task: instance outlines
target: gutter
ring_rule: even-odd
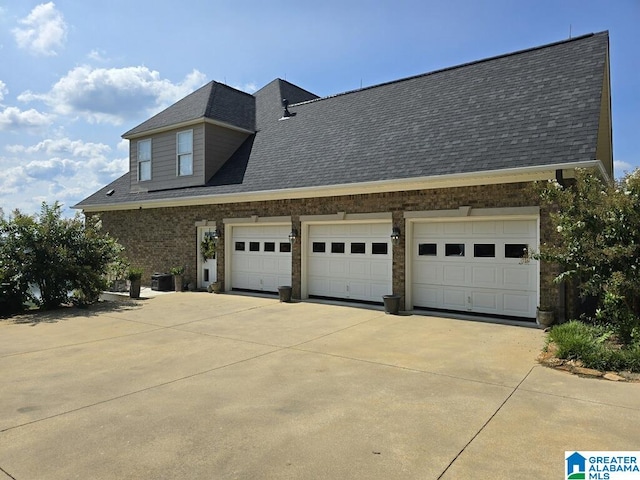
[[[78,204],[71,207],[86,212],[95,212],[154,208],[241,203],[256,201],[313,198],[347,195],[369,194],[442,188],[449,188],[507,183],[529,182],[556,178],[556,171],[572,171],[578,168],[597,170],[602,179],[610,183],[611,179],[600,160],[587,161],[513,168],[487,171],[411,178],[324,186],[271,190],[243,193],[201,195],[175,198],[156,199],[82,206]]]

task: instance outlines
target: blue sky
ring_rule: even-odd
[[[212,79],[252,93],[275,78],[281,77],[321,96],[325,96],[556,41],[588,33],[610,30],[614,154],[617,175],[640,166],[640,0],[496,0],[412,0],[234,1],[194,0],[181,4],[161,0],[57,1],[0,0],[0,207],[7,214],[17,207],[27,214],[37,211],[41,202],[60,201],[68,208],[126,171],[128,146],[120,135]]]

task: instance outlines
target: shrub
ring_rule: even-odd
[[[623,179],[610,183],[605,183],[593,173],[578,169],[572,186],[565,188],[555,181],[547,182],[540,190],[541,200],[554,212],[550,215],[558,235],[552,243],[541,245],[539,253],[533,257],[560,265],[561,272],[555,280],[575,279],[582,295],[595,297],[597,302],[598,322],[611,324],[624,343],[632,343],[633,332],[640,330],[640,169],[626,175]]]
[[[78,214],[72,219],[62,218],[61,207],[57,202],[52,206],[43,203],[39,214],[31,216],[17,211],[9,218],[0,217],[0,256],[5,274],[13,280],[19,295],[45,308],[53,308],[70,301],[72,292],[76,291],[76,302],[85,304],[96,301],[100,293],[106,286],[106,274],[109,265],[118,259],[123,249],[111,236],[100,233],[101,224],[97,218],[89,218],[85,220]],[[32,286],[39,288],[40,296],[34,296]]]
[[[567,323],[555,326],[549,331],[548,343],[554,343],[557,349],[556,354],[558,358],[569,360],[579,360],[585,367],[600,370],[640,372],[640,342],[623,345],[618,344],[616,334],[611,326],[597,325],[590,325],[580,321],[573,320]]]

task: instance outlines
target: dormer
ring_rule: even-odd
[[[203,186],[218,170],[250,135],[255,134],[255,97],[217,82],[211,82],[124,134],[123,138],[129,140],[130,164],[130,192],[139,192],[198,186]]]

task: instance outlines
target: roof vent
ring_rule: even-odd
[[[114,189],[110,189],[107,193],[106,191],[106,196],[110,196],[109,197],[113,195],[115,191]]]
[[[289,102],[287,99],[282,99],[282,104],[284,108],[283,115],[281,119],[286,119],[296,115],[295,111],[294,113],[289,112],[288,108]]]

